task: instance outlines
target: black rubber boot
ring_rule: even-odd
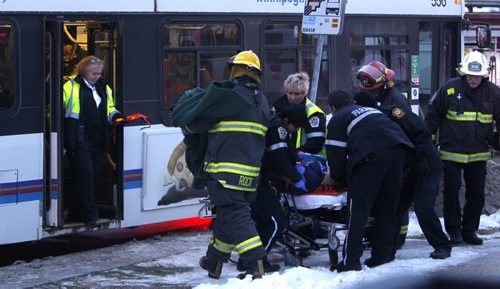
[[[463,241],[466,243],[473,245],[481,245],[483,244],[483,240],[480,238],[474,233],[472,234],[463,234]]]
[[[435,259],[445,259],[451,256],[451,249],[440,248],[436,248],[431,254],[430,252],[430,258]]]
[[[253,280],[263,278],[261,277],[265,275],[263,261],[261,258],[260,260],[256,260],[249,263],[250,264],[246,266],[246,272],[242,273],[237,276],[237,278],[241,279],[245,279],[246,275],[251,275]]]
[[[202,268],[208,272],[208,277],[215,279],[219,279],[221,275],[223,262],[221,261],[214,261],[207,258],[209,257],[204,256],[200,259],[199,264],[201,268]]]

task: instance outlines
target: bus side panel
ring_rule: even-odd
[[[184,151],[178,149],[183,137],[181,131],[177,128],[166,127],[162,125],[154,125],[150,128],[141,130],[141,126],[126,127],[124,131],[124,219],[122,223],[122,227],[134,226],[144,224],[178,220],[196,217],[201,206],[197,198],[206,195],[205,191],[194,190],[189,187],[192,182],[192,175],[185,166]],[[162,205],[157,203],[161,200],[169,203]],[[173,170],[168,169],[169,163],[173,164]]]
[[[43,153],[43,134],[27,134],[23,135],[4,136],[0,137],[0,186],[0,244],[28,241],[39,239],[42,222],[41,203],[43,196]]]

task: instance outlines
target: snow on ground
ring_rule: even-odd
[[[399,250],[395,261],[375,268],[369,268],[363,265],[363,271],[338,273],[329,271],[329,262],[328,255],[325,250],[315,251],[311,255],[304,259],[304,267],[291,267],[283,268],[283,255],[273,251],[269,257],[272,262],[279,262],[282,267],[281,271],[265,275],[262,279],[252,281],[248,275],[243,281],[235,278],[239,273],[232,263],[224,264],[222,275],[219,280],[209,279],[205,271],[198,266],[199,257],[204,256],[210,233],[195,234],[191,237],[183,236],[185,242],[176,242],[181,246],[185,244],[180,253],[171,256],[120,268],[109,270],[105,274],[99,273],[69,279],[57,284],[64,288],[123,288],[182,288],[211,289],[278,288],[282,289],[293,288],[313,288],[317,289],[328,288],[342,289],[347,288],[356,288],[382,280],[405,277],[428,275],[455,265],[466,264],[472,260],[492,252],[498,254],[500,246],[500,209],[496,214],[481,217],[480,236],[487,240],[483,246],[466,246],[454,247],[451,258],[443,260],[435,260],[428,258],[432,249],[423,238],[414,214],[410,215],[409,238],[403,249]],[[369,251],[365,251],[362,261],[369,257]],[[232,259],[238,259],[234,254]]]

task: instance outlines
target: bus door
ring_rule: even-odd
[[[59,227],[63,225],[63,177],[62,164],[63,158],[62,135],[62,120],[63,116],[62,107],[62,95],[61,88],[63,83],[61,67],[62,69],[63,50],[61,37],[63,29],[63,22],[58,20],[47,20],[45,23],[45,67],[44,71],[45,79],[45,86],[44,103],[45,111],[44,138],[44,210],[44,225],[50,227]]]
[[[73,75],[77,63],[87,55],[94,55],[105,61],[105,68],[102,76],[112,88],[116,100],[116,93],[121,89],[115,89],[117,83],[116,78],[116,26],[108,22],[100,22],[92,20],[47,20],[45,25],[46,31],[46,103],[47,115],[45,134],[45,140],[47,144],[45,174],[49,177],[46,186],[51,189],[46,191],[46,212],[45,225],[59,227],[74,221],[67,218],[69,213],[77,207],[74,180],[70,164],[64,153],[63,141],[64,113],[62,99],[62,85]],[[122,206],[123,200],[121,184],[123,165],[122,154],[122,133],[121,129],[116,129],[110,138],[111,147],[106,157],[106,162],[96,182],[96,200],[101,221],[122,219]],[[115,101],[115,105],[120,109],[121,104]]]

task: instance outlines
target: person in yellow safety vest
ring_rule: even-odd
[[[285,95],[279,98],[273,105],[276,114],[281,113],[289,103],[302,103],[305,108],[308,120],[304,128],[300,128],[297,132],[292,134],[292,141],[300,152],[301,151],[313,154],[324,154],[324,147],[326,132],[326,117],[324,111],[306,97],[309,91],[310,84],[309,75],[305,72],[300,72],[289,75],[283,83]]]
[[[221,277],[223,263],[228,261],[233,250],[237,251],[243,267],[247,271],[237,276],[244,279],[247,274],[251,275],[253,279],[260,278],[264,275],[263,261],[267,254],[251,217],[250,204],[256,197],[256,192],[260,174],[261,163],[266,147],[266,141],[265,136],[268,128],[270,117],[270,109],[266,99],[260,88],[260,77],[262,73],[258,56],[250,50],[241,52],[230,58],[228,64],[230,68],[230,76],[233,86],[227,93],[228,97],[240,98],[251,105],[237,113],[219,117],[214,116],[208,117],[197,116],[183,128],[186,134],[197,134],[208,133],[204,159],[204,170],[209,176],[207,187],[211,202],[216,207],[217,217],[214,222],[212,238],[205,255],[199,260],[199,265],[208,272],[208,277],[217,279]],[[220,92],[218,101],[210,107],[223,107],[229,103]],[[235,109],[228,106],[227,110]]]
[[[87,56],[78,63],[75,69],[75,77],[71,77],[63,86],[63,106],[65,110],[64,127],[64,148],[72,169],[75,181],[75,199],[69,211],[67,221],[82,221],[88,226],[96,226],[100,224],[97,208],[95,202],[95,183],[105,163],[109,142],[110,123],[122,114],[116,110],[111,89],[100,76],[105,62],[94,56]]]
[[[475,245],[481,245],[484,241],[476,235],[479,226],[480,218],[485,201],[485,189],[486,161],[491,158],[490,145],[498,149],[498,134],[495,134],[493,124],[496,123],[496,130],[500,132],[500,89],[487,79],[489,70],[487,58],[477,50],[465,56],[458,69],[460,77],[450,79],[437,91],[431,99],[429,112],[426,121],[434,140],[438,140],[440,151],[440,156],[443,161],[444,168],[443,208],[445,228],[450,237],[450,242],[454,245],[464,242]],[[465,198],[466,202],[462,212],[459,197],[459,191],[461,187],[462,173],[465,181]]]

